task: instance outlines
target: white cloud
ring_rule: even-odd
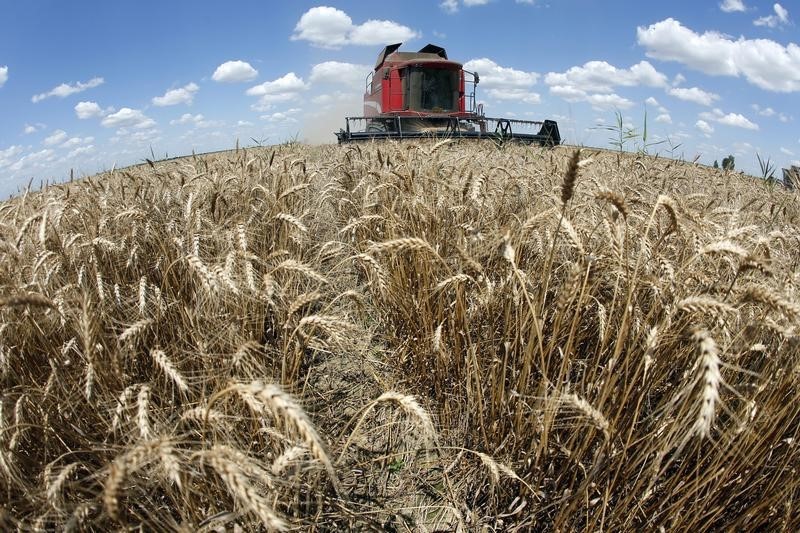
[[[328,106],[335,103],[348,103],[361,104],[361,95],[356,93],[348,93],[340,91],[334,91],[336,92],[322,94],[318,95],[311,99],[311,102],[317,106]]]
[[[94,145],[90,145],[86,146],[82,146],[70,151],[67,155],[68,158],[72,158],[76,157],[80,155],[86,155],[94,152],[95,150]]]
[[[10,165],[13,159],[23,151],[23,147],[18,145],[13,145],[5,149],[0,150],[0,168],[6,167]]]
[[[645,104],[656,108],[660,114],[667,114],[669,113],[668,109],[659,103],[658,100],[651,96],[645,100]]]
[[[265,111],[269,109],[273,103],[280,102],[285,102],[296,99],[300,93],[308,89],[308,85],[292,71],[275,80],[265,82],[247,89],[246,94],[252,96],[260,96],[259,102],[252,107],[259,111]]]
[[[538,93],[518,88],[498,89],[500,88],[492,88],[487,91],[487,95],[491,98],[498,100],[510,100],[521,101],[530,104],[537,104],[541,102],[541,98]]]
[[[776,111],[770,107],[762,108],[757,104],[753,104],[751,107],[761,116],[770,117],[775,115]]]
[[[127,127],[138,129],[150,128],[156,124],[154,120],[146,116],[139,110],[123,107],[118,111],[105,116],[101,122],[102,125],[109,128],[116,127],[120,128]]]
[[[82,101],[74,106],[76,116],[80,119],[88,119],[103,116],[113,112],[115,108],[111,107],[104,110],[95,102],[91,101]]]
[[[152,98],[153,105],[162,107],[183,104],[191,105],[193,101],[194,96],[199,89],[199,86],[192,82],[180,88],[169,90],[162,96]]]
[[[518,88],[527,88],[536,83],[539,77],[538,73],[519,70],[509,67],[504,67],[499,65],[491,59],[485,58],[480,58],[476,59],[472,59],[463,64],[463,69],[478,73],[480,77],[480,82],[479,86],[489,88],[503,89]]]
[[[406,26],[387,20],[369,20],[359,25],[354,25],[352,19],[343,11],[329,6],[318,6],[310,9],[302,15],[295,27],[291,40],[305,40],[316,46],[324,48],[338,48],[346,44],[367,45],[376,45],[391,42],[404,42],[421,36],[421,34]]]
[[[780,147],[780,152],[788,156],[793,156],[796,154],[790,150],[784,147]]]
[[[667,90],[668,94],[682,100],[691,102],[706,106],[711,106],[714,102],[720,98],[717,94],[705,91],[697,87],[692,87],[690,88],[671,88]]]
[[[789,18],[788,11],[778,3],[773,4],[774,15],[765,16],[756,19],[752,22],[756,26],[764,26],[774,28],[780,25],[784,25],[789,23]]]
[[[710,137],[710,135],[714,132],[714,128],[704,120],[698,120],[695,125],[696,128],[703,133],[706,137]]]
[[[601,110],[614,107],[622,109],[633,107],[633,102],[613,92],[615,86],[637,86],[642,85],[656,87],[666,87],[668,83],[667,76],[657,71],[648,61],[642,61],[626,69],[620,69],[604,61],[590,61],[581,66],[575,66],[562,73],[552,72],[547,73],[544,78],[545,83],[550,86],[550,93],[570,102],[587,101],[596,109]]]
[[[720,9],[724,12],[745,12],[746,8],[742,0],[725,0],[719,5]]]
[[[32,125],[26,123],[23,130],[23,134],[27,135],[30,134],[40,131],[46,127],[45,125],[41,123],[37,123]]]
[[[538,73],[524,71],[499,65],[491,59],[485,58],[468,60],[464,65],[464,69],[477,73],[480,78],[479,87],[487,88],[487,97],[497,100],[517,100],[532,104],[540,104],[541,98],[538,93],[531,91],[531,87],[536,84],[539,77]]]
[[[222,126],[224,122],[220,121],[208,120],[201,114],[192,115],[191,113],[184,113],[180,118],[171,120],[168,124],[173,125],[179,125],[190,124],[198,128],[206,128]]]
[[[239,60],[225,61],[217,67],[212,76],[213,81],[228,83],[235,83],[251,81],[257,77],[258,71],[247,62]]]
[[[239,127],[247,127],[255,125],[251,122],[242,120],[238,120],[236,125]]]
[[[144,129],[137,129],[136,131],[132,131],[125,127],[122,127],[115,132],[115,136],[110,138],[111,143],[116,144],[121,142],[128,144],[142,145],[159,141],[162,139],[158,136],[160,132],[156,128]]]
[[[300,112],[302,110],[298,108],[292,108],[282,112],[278,112],[266,115],[261,115],[260,118],[268,122],[275,123],[296,123],[297,121],[293,116]]]
[[[667,113],[662,113],[657,116],[655,120],[656,122],[668,124],[672,124],[672,120],[671,116]]]
[[[6,82],[8,78],[8,68],[7,66],[4,66],[0,67],[0,87],[2,87]]]
[[[305,82],[293,72],[290,72],[285,75],[275,80],[265,82],[247,89],[246,95],[257,96],[273,95],[289,93],[297,93],[308,88]]]
[[[710,112],[706,112],[700,113],[699,117],[706,121],[712,121],[729,126],[752,130],[758,130],[759,126],[740,114],[734,113],[725,113],[716,107]]]
[[[55,131],[49,136],[43,140],[43,144],[47,146],[52,146],[57,145],[65,141],[68,137],[67,133],[63,130],[60,129]]]
[[[441,9],[450,14],[453,14],[459,11],[460,6],[458,0],[443,0],[439,5]],[[465,7],[483,6],[488,4],[493,0],[462,0],[461,4]],[[533,4],[535,0],[516,0],[517,3]]]
[[[15,172],[27,167],[40,167],[45,163],[52,161],[55,158],[53,149],[49,148],[27,154],[9,166],[10,170]]]
[[[87,137],[83,138],[77,137],[72,137],[67,140],[60,145],[61,148],[70,148],[84,144],[88,144],[94,141],[94,137]]]
[[[173,125],[185,124],[193,122],[196,123],[202,121],[205,117],[201,114],[193,115],[189,113],[185,113],[178,119],[171,120],[168,124]]]
[[[625,109],[633,107],[634,103],[630,100],[613,93],[608,94],[591,94],[586,97],[586,101],[590,103],[594,108],[599,110],[612,108]]]
[[[404,42],[421,36],[421,34],[404,25],[400,25],[394,22],[386,20],[368,20],[362,24],[354,27],[350,33],[349,38],[349,43],[352,44],[369,46],[383,44],[390,42]]]
[[[88,89],[96,87],[104,83],[104,79],[101,77],[95,77],[86,82],[78,82],[72,85],[64,83],[59,85],[47,92],[35,95],[31,98],[32,102],[36,103],[47,98],[54,97],[64,98],[70,95],[82,92]]]
[[[620,69],[604,61],[590,61],[581,66],[575,66],[562,73],[550,72],[544,78],[545,83],[551,86],[570,86],[585,92],[607,93],[612,92],[614,86],[635,86],[644,85],[654,87],[665,87],[667,83],[667,76],[657,71],[648,61],[642,61],[632,66],[628,69]]]
[[[769,107],[763,108],[757,104],[752,104],[751,106],[753,110],[757,112],[760,116],[769,117],[777,117],[780,122],[787,123],[792,119],[782,112],[776,112],[773,108]]]
[[[373,70],[371,66],[358,64],[333,61],[327,61],[313,66],[309,78],[310,83],[328,83],[341,84],[356,88],[364,88],[367,75]]]
[[[667,61],[676,61],[696,70],[712,75],[743,76],[751,83],[763,89],[778,92],[789,92],[800,91],[800,46],[793,43],[784,46],[774,41],[766,39],[746,39],[742,37],[736,40],[717,32],[710,31],[700,34],[682,25],[679,21],[669,18],[649,26],[637,28],[638,43],[646,48],[646,54],[650,57]]]
[[[440,4],[440,8],[446,12],[452,14],[458,12],[459,8],[458,0],[443,0]]]

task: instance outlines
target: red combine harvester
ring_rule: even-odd
[[[431,137],[478,138],[510,140],[553,146],[561,143],[557,122],[551,120],[535,121],[485,117],[482,104],[476,102],[476,87],[479,81],[478,74],[464,70],[462,64],[448,60],[445,49],[430,43],[417,52],[398,52],[401,43],[385,46],[379,55],[374,70],[366,77],[366,91],[364,97],[364,117],[346,117],[346,128],[336,133],[339,143],[376,139],[397,139]],[[363,129],[355,132],[354,125],[364,125]]]

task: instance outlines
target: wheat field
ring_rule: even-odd
[[[25,530],[286,531],[511,531],[798,530],[800,405],[798,348],[800,211],[794,195],[755,178],[646,154],[431,140],[317,147],[291,143],[139,165],[20,195],[0,206],[0,528]]]

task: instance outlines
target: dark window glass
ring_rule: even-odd
[[[435,68],[414,67],[409,70],[410,82],[404,84],[405,101],[407,108],[413,110],[437,112],[452,112],[458,110],[458,71]]]

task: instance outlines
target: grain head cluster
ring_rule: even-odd
[[[443,141],[314,147],[292,144],[150,163],[22,194],[0,206],[0,528],[28,530],[228,530],[521,531],[711,529],[794,531],[800,529],[798,295],[800,248],[800,210],[793,194],[751,177],[643,154]]]

